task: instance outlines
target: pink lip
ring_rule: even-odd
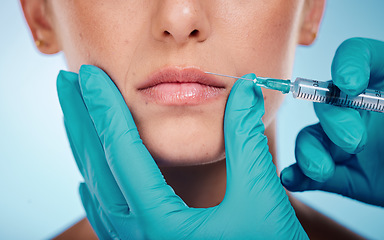
[[[142,84],[138,88],[144,95],[147,100],[160,104],[169,105],[194,105],[203,103],[216,98],[226,91],[224,83],[213,76],[207,74],[196,68],[189,68],[167,67],[169,68],[162,69],[149,76],[149,78]]]

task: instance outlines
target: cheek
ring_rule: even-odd
[[[70,71],[76,71],[84,64],[91,64],[100,67],[110,75],[112,79],[118,79],[122,78],[123,73],[112,69],[126,69],[128,64],[132,59],[133,52],[140,39],[139,31],[143,28],[142,25],[145,11],[140,11],[140,6],[124,4],[120,7],[125,10],[116,11],[109,10],[102,6],[102,1],[96,1],[90,5],[90,0],[84,0],[82,1],[67,1],[65,11],[58,10],[56,11],[62,23],[58,25],[62,48],[68,61]],[[109,3],[108,6],[112,8],[115,3]],[[57,4],[58,9],[61,5]]]
[[[244,74],[252,72],[259,76],[281,78],[285,79],[290,78],[294,55],[295,47],[297,43],[298,33],[298,22],[300,19],[299,11],[300,7],[296,6],[298,1],[281,1],[273,0],[267,3],[255,3],[245,12],[232,23],[231,33],[227,33],[230,39],[227,39],[226,44],[230,43],[231,54],[236,60],[237,68],[239,74]]]

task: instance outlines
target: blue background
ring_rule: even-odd
[[[58,70],[66,68],[63,56],[59,54],[54,56],[46,56],[39,54],[35,48],[20,9],[18,0],[3,0],[0,9],[0,186],[0,239],[45,239],[55,235],[86,215],[81,204],[77,189],[81,178],[72,156],[62,123],[62,113],[58,102],[55,83]],[[384,41],[384,1],[380,0],[361,1],[353,0],[333,0],[328,2],[317,42],[309,47],[298,47],[293,78],[298,76],[324,80],[330,80],[330,65],[337,46],[345,39],[357,36],[375,38]],[[384,209],[364,204],[333,194],[319,192],[295,193],[298,198],[355,231],[370,239],[384,239]],[[278,135],[280,166],[285,167],[294,162],[294,143],[297,133],[305,126],[317,122],[311,104],[288,96],[278,115]]]

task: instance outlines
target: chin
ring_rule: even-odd
[[[224,148],[216,151],[212,151],[212,149],[207,149],[209,148],[205,145],[197,147],[201,150],[197,151],[189,150],[165,149],[148,149],[159,167],[166,167],[187,166],[191,166],[202,165],[217,162],[221,160],[225,159],[225,153]]]
[[[187,129],[173,129],[172,132],[164,131],[162,135],[161,133],[146,135],[147,134],[142,135],[143,142],[160,168],[161,167],[166,166],[190,166],[206,164],[216,162],[225,159],[225,148],[223,132],[221,129],[220,134],[213,131],[206,131],[203,129]]]

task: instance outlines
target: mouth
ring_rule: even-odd
[[[155,103],[165,105],[195,105],[204,103],[218,98],[225,95],[226,90],[224,82],[217,79],[215,76],[209,75],[194,67],[188,67],[184,68],[178,67],[167,67],[153,73],[138,87],[139,92],[142,93],[146,100]]]

